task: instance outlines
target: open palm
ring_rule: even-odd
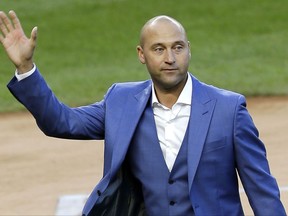
[[[18,70],[25,72],[25,70],[29,70],[33,64],[33,60],[32,60],[35,47],[36,47],[36,41],[37,29],[38,28],[34,27],[31,33],[31,38],[27,38],[21,26],[21,24],[16,15],[14,11],[9,11],[10,20],[4,12],[0,11],[0,41],[5,49],[7,54]]]

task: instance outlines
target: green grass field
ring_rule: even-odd
[[[144,23],[153,16],[163,14],[169,15],[180,21],[185,27],[191,44],[192,56],[190,71],[201,80],[213,85],[239,92],[247,96],[256,95],[284,95],[288,93],[288,52],[287,45],[288,39],[287,14],[288,0],[200,0],[183,0],[179,1],[171,0],[48,0],[0,0],[0,10],[7,12],[11,9],[15,10],[21,20],[27,36],[34,26],[38,25],[38,43],[35,55],[35,62],[43,75],[58,97],[65,103],[71,106],[89,104],[101,99],[111,84],[117,82],[140,80],[149,78],[144,66],[139,63],[136,53],[136,47],[138,43],[139,31]],[[1,47],[0,52],[0,112],[17,111],[24,108],[11,95],[6,87],[14,72],[14,68]]]

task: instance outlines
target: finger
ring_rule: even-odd
[[[20,22],[16,14],[12,9],[10,12],[9,10],[9,15],[12,21],[15,28],[18,29],[22,29],[21,23]],[[11,21],[9,26],[7,26],[9,30],[10,31],[11,31],[9,27],[12,27],[13,30],[13,26],[11,25]]]
[[[4,38],[0,33],[0,43],[2,43],[4,39]]]
[[[37,34],[38,28],[36,27],[34,27],[31,32],[31,35],[30,42],[33,48],[34,47],[36,46]]]
[[[5,13],[1,11],[0,12],[0,29],[3,35],[5,36],[8,32],[8,31],[5,25],[2,20],[6,17],[5,16],[7,17]]]
[[[5,13],[2,13],[1,20],[2,18],[2,21],[5,25],[8,30],[8,31],[12,31],[14,28],[10,20]],[[7,34],[7,29],[6,32]],[[5,33],[4,31],[3,33]]]

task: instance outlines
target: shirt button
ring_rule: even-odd
[[[172,206],[176,204],[175,203],[174,201],[170,201],[170,205]]]

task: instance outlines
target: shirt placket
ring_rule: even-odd
[[[175,130],[176,131],[175,125],[175,121],[181,109],[181,107],[176,105],[170,110],[166,110],[170,113],[169,114],[167,117],[167,119],[165,127],[165,139],[167,148],[166,153],[166,163],[169,170],[170,171],[171,171],[177,156],[179,149],[180,144],[176,138]]]

